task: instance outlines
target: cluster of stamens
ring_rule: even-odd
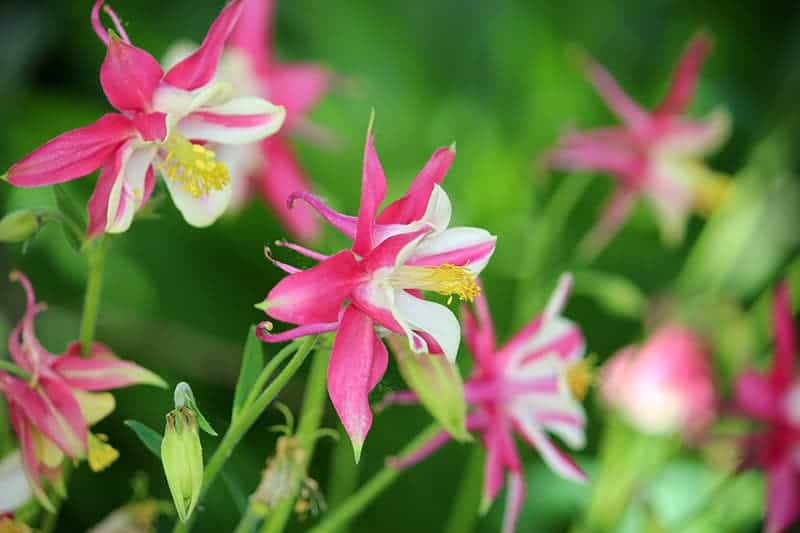
[[[572,396],[579,401],[584,399],[593,381],[593,362],[592,358],[585,358],[572,364],[567,368],[566,375],[566,382]]]
[[[164,144],[167,154],[158,167],[165,176],[174,182],[179,182],[184,190],[196,198],[203,196],[214,190],[222,190],[229,184],[230,180],[227,167],[221,162],[216,160],[216,154],[211,150],[201,145],[192,143],[184,137],[178,134],[172,134]]]
[[[399,288],[415,289],[432,291],[447,296],[457,296],[463,301],[473,301],[480,293],[480,288],[475,279],[475,274],[464,267],[451,264],[443,264],[435,267],[407,266],[401,266],[394,269],[390,278],[392,285]]]

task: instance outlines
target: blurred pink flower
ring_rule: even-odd
[[[318,65],[307,63],[278,63],[272,47],[272,34],[275,0],[245,0],[244,11],[231,36],[222,64],[223,75],[226,71],[240,79],[248,79],[255,94],[286,108],[286,126],[281,132],[258,143],[233,147],[219,153],[220,160],[228,163],[228,158],[236,162],[229,165],[234,189],[232,207],[240,206],[248,196],[257,192],[290,231],[300,240],[311,241],[319,236],[320,224],[310,209],[291,209],[286,205],[290,193],[310,190],[311,186],[288,140],[288,135],[314,129],[304,117],[329,88],[332,78],[331,73]]]
[[[659,329],[650,336],[642,346],[629,346],[616,353],[605,365],[601,378],[603,399],[609,404],[619,410],[632,425],[644,433],[659,434],[683,433],[688,438],[698,437],[716,418],[716,397],[707,344],[692,330],[677,324],[670,324]]]
[[[702,63],[711,46],[709,38],[701,32],[691,40],[674,73],[670,88],[661,104],[652,112],[646,111],[628,97],[606,69],[591,59],[586,59],[586,75],[613,113],[621,119],[622,125],[566,134],[560,138],[556,147],[546,155],[547,164],[552,168],[573,171],[598,171],[615,175],[618,188],[609,201],[599,222],[584,242],[595,251],[601,249],[613,236],[628,215],[636,199],[642,196],[651,202],[660,219],[663,237],[670,242],[682,239],[686,218],[693,207],[708,210],[718,203],[725,191],[724,182],[700,162],[700,158],[718,148],[727,137],[730,127],[730,118],[722,107],[715,110],[704,120],[695,120],[683,116],[691,100]]]
[[[275,286],[258,306],[271,317],[300,327],[278,334],[267,333],[273,327],[270,322],[262,323],[258,333],[265,342],[282,342],[296,337],[337,330],[328,371],[328,389],[332,402],[352,441],[357,461],[372,419],[367,395],[384,374],[387,364],[387,350],[375,331],[376,325],[406,336],[415,352],[443,353],[450,359],[455,359],[460,339],[460,327],[454,314],[444,305],[425,300],[420,291],[430,291],[471,301],[480,291],[474,278],[485,267],[495,248],[495,238],[483,229],[463,227],[448,228],[451,212],[450,200],[440,185],[455,153],[450,148],[438,149],[411,185],[407,194],[377,214],[386,192],[386,179],[375,149],[370,125],[365,146],[361,204],[357,218],[335,212],[308,192],[296,195],[315,208],[335,227],[353,240],[352,248],[327,257],[296,245],[278,243],[321,262],[308,270],[301,270],[269,258],[278,266],[290,274]]]
[[[741,412],[764,425],[764,430],[749,437],[746,442],[748,459],[746,466],[755,466],[763,469],[768,477],[766,532],[777,533],[786,529],[800,517],[800,413],[800,389],[795,366],[797,354],[797,331],[792,318],[790,295],[786,282],[782,282],[775,291],[772,309],[772,317],[775,347],[772,367],[765,375],[748,369],[737,378],[735,386],[737,407]]]
[[[59,183],[82,177],[101,167],[100,175],[88,205],[89,217],[88,233],[91,238],[103,232],[118,233],[128,230],[135,213],[150,197],[155,183],[155,170],[161,171],[174,202],[189,224],[200,227],[210,225],[227,207],[231,194],[227,168],[204,143],[239,144],[253,142],[273,133],[282,125],[286,111],[260,98],[233,98],[231,85],[212,82],[224,43],[244,8],[242,0],[232,0],[214,22],[199,49],[165,73],[149,53],[132,45],[113,11],[107,5],[105,9],[115,24],[119,35],[106,33],[100,22],[100,9],[104,0],[97,0],[92,11],[92,24],[99,37],[107,46],[107,53],[100,72],[100,81],[108,101],[120,113],[108,113],[91,125],[64,133],[39,148],[11,167],[5,178],[15,186],[33,187]]]
[[[56,356],[45,349],[36,338],[34,330],[34,317],[45,305],[36,303],[34,292],[27,278],[19,272],[13,272],[11,278],[20,282],[26,291],[26,313],[12,332],[8,342],[8,348],[14,363],[30,377],[27,381],[0,370],[0,390],[6,396],[10,420],[19,440],[23,465],[35,497],[47,508],[52,510],[52,506],[43,488],[42,477],[58,490],[65,491],[61,481],[61,464],[65,455],[76,460],[88,457],[91,467],[96,470],[102,469],[116,458],[117,452],[98,437],[89,433],[87,428],[109,414],[114,409],[114,398],[110,394],[96,392],[137,384],[166,385],[158,376],[132,363],[116,359],[108,348],[98,343],[93,345],[90,357],[81,358],[79,343],[72,343],[64,355]]]
[[[525,494],[523,468],[514,443],[514,431],[538,450],[545,462],[560,476],[578,482],[586,482],[586,476],[577,464],[550,441],[545,431],[552,432],[573,448],[582,448],[585,443],[585,413],[580,403],[591,380],[591,373],[584,358],[585,341],[578,327],[560,315],[565,305],[572,283],[571,275],[563,275],[545,310],[502,347],[497,349],[493,325],[485,297],[481,294],[475,301],[475,315],[464,306],[462,310],[465,337],[476,364],[474,374],[465,384],[466,400],[475,407],[468,416],[467,429],[481,433],[487,456],[484,479],[483,507],[489,507],[502,486],[507,471],[509,485],[503,532],[514,532]],[[441,432],[425,446],[408,456],[394,461],[396,467],[405,467],[415,464],[429,455],[449,440],[447,432]],[[413,401],[414,393],[396,393],[394,401]]]

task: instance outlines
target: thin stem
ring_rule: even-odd
[[[87,252],[88,258],[88,276],[82,316],[80,326],[80,337],[81,351],[84,358],[89,356],[94,338],[100,301],[103,274],[105,265],[105,258],[108,246],[108,239],[105,235],[98,238],[98,243]]]
[[[270,403],[280,392],[299,369],[312,349],[316,340],[315,336],[305,338],[297,351],[289,362],[253,403],[246,407],[231,425],[213,454],[205,470],[203,484],[198,502],[202,501],[225,463],[245,434],[257,420]],[[186,523],[176,522],[173,533],[189,531],[197,513],[193,514]]]
[[[473,530],[481,500],[481,482],[483,466],[485,461],[485,454],[479,446],[474,446],[471,451],[452,506],[445,533],[467,533]]]
[[[379,495],[399,477],[403,470],[386,465],[338,508],[328,513],[326,517],[315,527],[311,529],[306,533],[332,533],[344,527],[361,512]],[[420,433],[397,454],[402,457],[414,452],[419,446],[423,445],[441,431],[441,427],[437,423],[433,423]]]
[[[261,515],[253,510],[252,506],[248,505],[246,512],[238,524],[233,533],[252,533],[261,519]]]
[[[317,438],[317,434],[326,405],[327,392],[326,383],[328,364],[330,356],[330,349],[319,349],[314,357],[311,370],[306,382],[302,415],[296,433],[296,437],[305,451],[297,467],[298,475],[305,477],[308,466],[312,459]],[[292,512],[297,495],[297,492],[282,499],[274,511],[269,514],[262,527],[262,533],[281,533],[284,529]],[[298,492],[303,483],[298,483]]]
[[[355,491],[358,482],[359,472],[359,465],[353,461],[353,454],[351,444],[345,431],[339,431],[340,439],[333,448],[332,453],[331,465],[329,477],[329,481],[326,492],[326,498],[328,502],[328,506],[335,509],[345,502],[350,495]],[[337,530],[335,533],[344,533],[346,529]]]
[[[259,375],[248,396],[244,404],[243,410],[255,401],[272,375],[277,369],[280,364],[289,357],[292,353],[296,351],[301,341],[296,339],[283,348],[268,362]]]
[[[30,381],[31,375],[10,361],[2,359],[0,359],[0,369],[16,376],[25,381]]]

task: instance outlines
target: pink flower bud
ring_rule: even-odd
[[[672,324],[660,328],[641,346],[629,346],[616,353],[605,366],[602,372],[602,396],[607,403],[619,410],[624,417],[639,430],[645,433],[666,434],[679,431],[685,436],[690,438],[698,435],[716,418],[716,399],[707,343],[694,332],[682,326]]]

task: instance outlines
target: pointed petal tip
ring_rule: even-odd
[[[372,136],[375,119],[375,107],[371,108],[369,120],[368,124],[367,135],[368,138]]]
[[[355,440],[351,439],[354,454],[354,458],[355,464],[359,464],[363,446],[364,441],[363,439],[359,440]]]
[[[449,146],[448,148],[451,153],[456,154],[456,141],[453,141]]]
[[[258,309],[266,313],[270,306],[269,298],[265,298],[264,300],[255,304],[254,303],[254,308]],[[272,329],[268,327],[267,327],[267,329]]]
[[[8,182],[8,172],[10,171],[7,171],[7,172],[1,175],[0,176],[0,180],[7,182]]]

